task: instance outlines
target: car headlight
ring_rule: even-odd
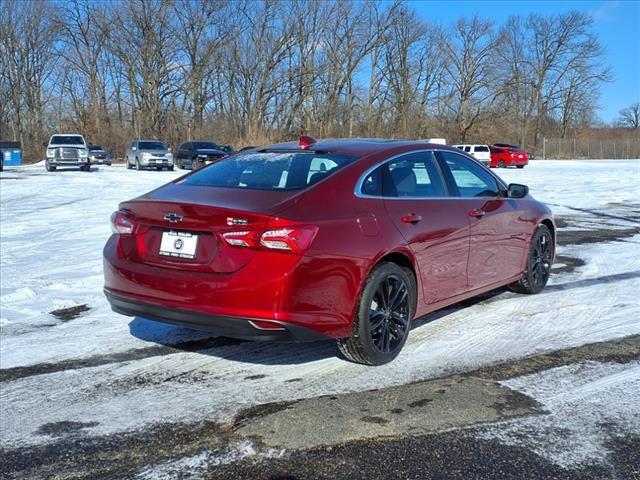
[[[81,149],[79,151],[79,157],[87,158],[88,154],[87,150]]]
[[[47,149],[46,154],[47,158],[51,158],[54,157],[55,154],[54,149]]]
[[[200,154],[196,156],[198,156],[198,158],[205,158],[206,160],[207,156],[207,155],[204,154]]]

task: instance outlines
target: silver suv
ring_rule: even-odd
[[[84,171],[90,171],[91,164],[88,158],[88,147],[83,136],[78,134],[56,134],[51,136],[48,144],[43,144],[46,148],[46,157],[45,162],[46,170],[50,172],[55,171],[57,167],[75,166]]]
[[[170,149],[163,142],[156,140],[134,140],[129,147],[126,154],[126,165],[128,169],[136,168],[138,170],[151,167],[160,170],[164,168],[170,170],[174,170],[173,156]]]

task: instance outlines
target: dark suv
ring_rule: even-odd
[[[220,146],[212,142],[206,141],[188,141],[180,145],[176,153],[176,164],[180,169],[189,168],[195,170],[204,166],[215,162],[228,155]]]

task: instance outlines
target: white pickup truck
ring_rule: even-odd
[[[46,158],[45,162],[46,170],[50,172],[55,171],[57,167],[78,167],[83,171],[90,171],[89,150],[87,145],[83,136],[78,134],[56,134],[51,136],[48,144],[45,144],[46,148]]]

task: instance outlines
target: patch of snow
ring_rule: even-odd
[[[497,439],[506,444],[524,446],[564,467],[588,463],[606,463],[608,451],[605,441],[613,435],[637,434],[640,430],[640,362],[635,361],[627,364],[590,362],[574,365],[564,366],[502,382],[506,387],[517,390],[537,400],[548,413],[538,416],[531,416],[488,427],[481,437]]]
[[[246,440],[234,445],[224,452],[215,451],[217,452],[205,451],[193,456],[186,457],[176,460],[167,461],[145,469],[138,474],[136,478],[147,480],[169,480],[177,478],[196,478],[205,475],[207,467],[233,463],[249,457],[272,458],[281,458],[284,454],[284,450],[278,450],[270,449],[263,453],[258,453],[251,441]]]

